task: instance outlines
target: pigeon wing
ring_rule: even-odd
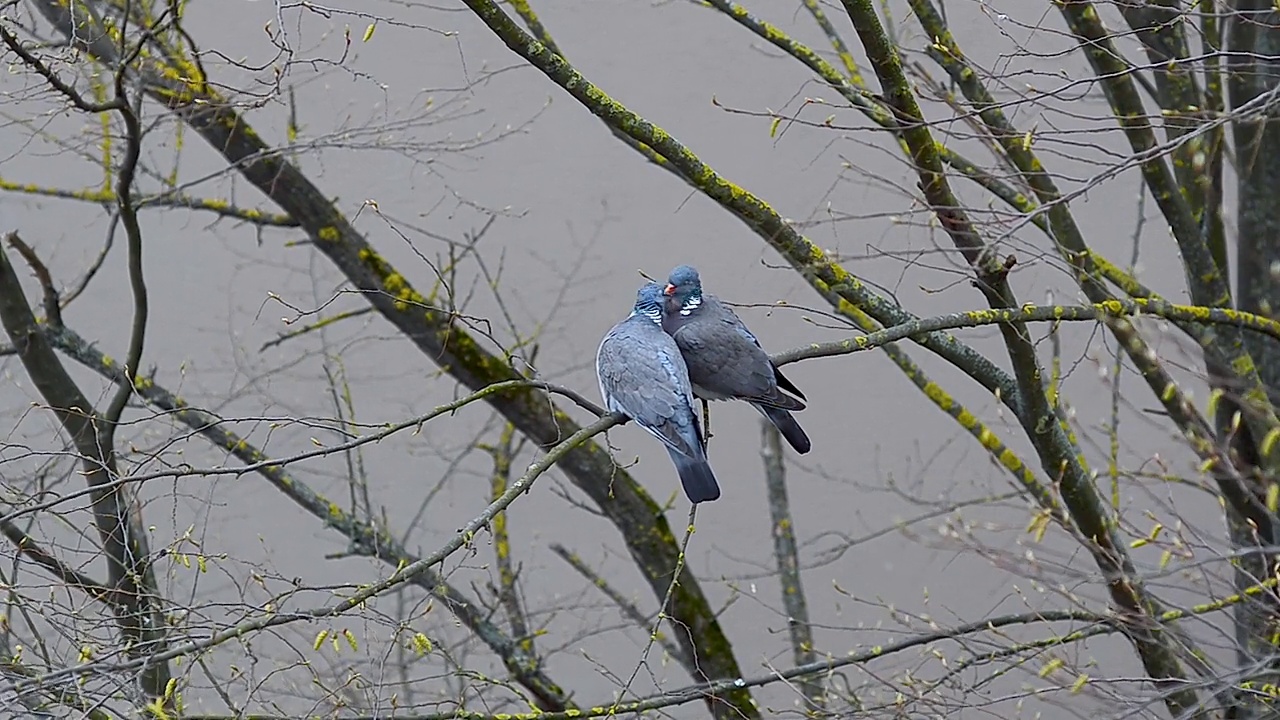
[[[673,450],[693,459],[704,457],[689,379],[679,350],[672,339],[656,326],[645,328],[637,323],[628,323],[614,329],[602,342],[597,355],[597,369],[602,395],[609,410],[625,414]]]
[[[673,335],[684,357],[691,381],[704,391],[720,396],[756,400],[773,404],[779,394],[774,378],[774,369],[770,360],[754,336],[733,312],[709,296],[704,296],[703,305],[690,315],[690,319],[674,331]]]
[[[779,387],[794,394],[803,400],[805,396],[781,371],[768,357],[757,338],[729,306],[722,303],[715,296],[705,296],[708,300],[708,311],[723,318],[734,325],[736,330],[756,347],[768,362],[773,381],[770,385],[770,392],[761,397],[767,404],[790,410],[800,410],[805,408],[804,403],[798,403],[777,391]],[[764,373],[763,368],[757,363],[752,365],[752,369]]]

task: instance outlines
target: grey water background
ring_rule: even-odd
[[[591,365],[599,337],[628,312],[642,271],[658,278],[679,262],[699,266],[708,290],[733,303],[771,352],[852,335],[762,241],[720,208],[618,142],[597,119],[507,49],[460,4],[337,2],[330,16],[282,3],[197,0],[188,9],[188,27],[201,46],[256,70],[207,56],[209,72],[243,101],[264,98],[246,117],[269,142],[283,145],[288,108],[272,87],[274,66],[297,95],[298,162],[410,282],[427,291],[448,246],[498,216],[477,247],[492,270],[500,266],[503,304],[521,333],[539,329],[537,367],[542,377],[597,396]],[[802,362],[786,371],[812,400],[799,418],[814,441],[811,455],[788,458],[790,501],[806,564],[804,580],[820,653],[839,656],[911,633],[890,610],[927,615],[945,626],[1038,604],[1061,608],[1072,593],[1105,607],[1095,568],[1058,535],[1035,547],[1024,532],[1032,514],[1021,499],[936,517],[899,533],[892,526],[948,503],[1009,492],[1013,485],[975,442],[925,398],[880,352]],[[885,139],[805,70],[716,12],[686,3],[543,0],[533,4],[571,62],[613,97],[674,135],[724,176],[760,196],[858,274],[922,317],[982,306],[959,259],[912,198],[915,179]],[[340,357],[361,423],[399,421],[460,395],[454,383],[374,315],[347,321],[317,335],[260,351],[262,344],[323,312],[360,307],[333,270],[295,231],[253,228],[197,212],[145,210],[145,268],[153,305],[145,359],[157,382],[226,417],[271,455],[300,453],[337,436],[289,419],[333,417],[322,353]],[[333,603],[330,586],[382,578],[391,568],[348,556],[345,540],[252,475],[153,481],[142,490],[155,551],[188,533],[214,568],[203,575],[170,561],[163,579],[174,602],[201,608],[187,619],[198,630],[234,623],[241,599],[257,603],[300,582],[290,607]],[[583,496],[551,471],[510,512],[512,548],[542,652],[556,648],[546,669],[584,704],[609,700],[631,670],[647,638],[550,551],[552,542],[569,547],[647,612],[657,606],[612,526],[571,503]],[[725,494],[700,510],[688,561],[715,606],[748,677],[792,664],[773,563],[756,413],[744,404],[713,407],[711,457]],[[1114,161],[1100,148],[1123,149],[1100,94],[1073,82],[1090,76],[1051,16],[1012,4],[949,3],[956,37],[978,63],[1004,71],[1003,98],[1029,86],[1068,88],[1057,99],[1010,110],[1020,128],[1041,128],[1040,151],[1068,188],[1082,187]],[[363,457],[373,509],[395,529],[413,527],[407,546],[429,553],[487,503],[489,461],[481,452],[453,462],[481,434],[492,443],[499,429],[487,408],[477,405],[365,448]],[[318,696],[299,662],[306,655],[317,673],[343,673],[355,661],[368,684],[390,683],[390,621],[369,611],[263,638],[252,663],[237,648],[221,656],[228,690],[297,711]],[[10,97],[0,135],[0,177],[46,185],[88,188],[102,181],[91,155],[96,121],[61,113],[35,79],[10,74],[0,85]],[[106,237],[106,215],[92,205],[0,194],[1,230],[18,229],[66,283],[90,263]],[[1108,351],[1094,326],[1063,327],[1064,385],[1093,463],[1105,469]],[[1088,238],[1114,261],[1127,262],[1139,212],[1136,174],[1130,170],[1102,180],[1072,203]],[[100,276],[65,321],[114,357],[124,355],[131,308],[120,240]],[[985,211],[974,214],[1010,229],[1000,246],[1019,258],[1011,280],[1025,302],[1078,301],[1042,237],[1010,216]],[[1172,473],[1190,474],[1192,465],[1168,430],[1140,412],[1156,401],[1129,375],[1122,466],[1135,469],[1158,457]],[[188,131],[178,161],[187,192],[273,210]],[[129,431],[139,472],[182,461],[201,467],[230,461],[161,419]],[[913,358],[1034,465],[1033,456],[1007,411],[962,374],[907,343]],[[8,359],[3,394],[9,444],[57,446],[52,419],[29,406],[38,399],[16,360]],[[611,431],[617,456],[660,502],[679,487],[664,452],[636,428]],[[1142,231],[1140,278],[1173,299],[1183,299],[1177,255],[1158,218]],[[459,641],[465,635],[416,589],[371,603],[379,615],[404,613],[435,639]],[[456,293],[475,296],[464,310],[507,338],[505,319],[472,261],[462,262]],[[487,535],[473,552],[449,558],[445,573],[468,592],[496,579]],[[339,455],[294,467],[295,474],[346,507],[346,463]],[[799,4],[755,3],[752,8],[815,48],[826,44]],[[60,525],[45,518],[41,530],[71,538],[70,557],[89,563],[94,535],[82,502]],[[1133,653],[1119,640],[1095,640],[1072,658],[1134,675]],[[632,687],[639,694],[687,684],[689,679],[655,653]],[[355,654],[309,652],[316,631],[349,628],[362,642]],[[169,129],[152,135],[143,160],[164,172],[173,167],[177,142]],[[1125,502],[1161,513],[1174,503],[1173,490],[1126,489]],[[1215,504],[1197,497],[1178,509],[1210,535],[1218,529]],[[1096,712],[1103,704],[1086,691],[1065,706],[1034,706],[1051,718]],[[983,327],[958,334],[1007,367],[997,332]],[[755,696],[775,712],[794,707],[795,692],[777,685]],[[424,698],[449,685],[429,663],[413,671]],[[1176,337],[1156,335],[1162,358],[1195,370]],[[904,46],[919,50],[926,41],[897,7]],[[188,693],[194,709],[226,711],[208,690]],[[386,711],[386,693],[356,684],[359,698]],[[771,131],[765,108],[806,119]],[[1039,684],[1034,666],[1010,680],[1012,692]],[[667,517],[677,531],[684,526],[685,500],[678,495]],[[108,395],[97,377],[76,370],[92,398]],[[292,63],[271,43],[282,18]],[[888,664],[937,669],[927,654]],[[388,17],[365,43],[361,36],[372,15]],[[696,703],[671,711],[680,718],[704,713]],[[827,8],[838,28],[849,27],[838,7]],[[848,540],[892,530],[839,551]],[[849,668],[851,686],[872,680]],[[1038,57],[1013,57],[1025,42]],[[70,139],[60,149],[40,133]],[[14,460],[8,478],[28,467]]]

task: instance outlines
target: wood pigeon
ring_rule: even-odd
[[[639,290],[632,314],[607,332],[598,349],[596,359],[597,375],[605,407],[610,411],[625,415],[664,443],[677,470],[687,497],[693,504],[715,500],[720,496],[720,490],[708,461],[695,409],[692,388],[684,360],[674,340],[662,328],[664,305],[663,285],[649,282]]]
[[[790,412],[806,409],[805,403],[781,392],[780,387],[804,400],[804,394],[780,372],[762,348],[758,340],[732,310],[713,295],[703,294],[698,270],[683,264],[671,271],[664,291],[667,297],[663,327],[674,339],[684,358],[695,395],[704,401],[738,399],[747,401],[767,418],[799,454],[810,452],[812,443]]]

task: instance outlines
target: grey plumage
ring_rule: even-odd
[[[625,415],[664,444],[677,470],[687,497],[693,503],[715,500],[721,495],[718,484],[708,462],[694,405],[692,388],[681,352],[673,338],[661,329],[664,306],[663,287],[656,283],[648,283],[639,290],[634,308],[630,316],[613,327],[602,340],[597,352],[596,367],[602,397],[607,410]]]
[[[698,271],[690,266],[682,265],[672,271],[663,292],[667,297],[663,327],[673,337],[683,356],[695,395],[704,400],[740,399],[749,403],[774,424],[792,447],[801,455],[810,451],[811,441],[790,412],[805,410],[804,395],[773,363],[756,338],[736,314],[713,295],[703,293]],[[795,394],[799,399],[783,393],[783,389]]]

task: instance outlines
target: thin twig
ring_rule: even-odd
[[[442,562],[456,551],[473,542],[477,534],[491,522],[493,517],[530,490],[534,482],[574,448],[618,424],[619,417],[608,415],[582,428],[549,450],[543,457],[531,464],[526,472],[500,497],[469,521],[448,540],[430,554],[399,569],[390,576],[376,583],[364,586],[349,597],[335,604],[294,611],[273,610],[259,617],[215,633],[206,639],[177,644],[148,657],[119,663],[103,662],[88,663],[51,672],[32,680],[15,683],[14,690],[25,692],[54,681],[105,672],[120,673],[131,671],[151,663],[158,663],[198,653],[255,632],[308,620],[335,617],[362,605],[369,600],[405,583]],[[671,590],[677,583],[673,577]],[[683,550],[680,557],[683,564]]]
[[[314,490],[303,479],[288,473],[286,468],[297,459],[269,457],[248,440],[224,428],[221,419],[203,410],[191,406],[153,380],[139,386],[138,394],[141,399],[188,427],[215,446],[227,452],[242,462],[237,474],[256,472],[290,500],[330,527],[345,535],[352,546],[393,567],[409,567],[421,562],[393,533],[359,520]],[[535,657],[525,653],[520,645],[491,623],[470,599],[435,572],[425,569],[408,580],[441,600],[449,611],[497,654],[512,673],[547,708],[568,706],[563,691],[540,669]],[[107,363],[99,351],[86,343],[70,329],[62,328],[54,336],[55,345],[80,363],[109,379],[121,372],[117,366]],[[410,421],[382,431],[382,437],[417,425],[483,399],[485,393],[475,393]],[[306,453],[312,457],[350,450],[372,439],[366,436],[338,446]],[[14,511],[9,517],[30,513],[72,498],[71,494],[58,499]],[[510,388],[491,388],[495,392]]]
[[[496,384],[410,419],[389,425],[375,433],[360,436],[346,442],[278,458],[270,458],[260,453],[239,452],[244,445],[236,434],[221,429],[222,419],[185,403],[150,380],[146,380],[138,390],[139,396],[147,402],[161,407],[199,431],[220,432],[218,446],[231,451],[246,463],[237,467],[180,468],[115,478],[102,484],[107,488],[164,478],[237,475],[274,468],[282,468],[308,459],[324,457],[374,442],[418,426],[496,393],[534,387],[558,393],[557,386],[539,381],[512,381]],[[72,331],[64,328],[49,334],[53,344],[87,367],[112,380],[119,378],[120,369]],[[88,494],[86,490],[61,495],[55,499],[27,506],[0,517],[0,522],[14,520],[25,515],[49,509]],[[624,424],[628,419],[617,416],[617,424]]]
[[[611,712],[618,709],[619,705],[626,696],[640,671],[647,661],[650,650],[660,634],[662,622],[668,620],[667,609],[684,568],[688,544],[695,530],[695,522],[698,504],[693,502],[690,507],[687,525],[668,589],[660,604],[657,615],[651,626],[648,639],[642,651],[641,656],[630,676],[616,696]],[[706,701],[715,708],[716,702],[715,698],[709,696]]]
[[[0,522],[0,532],[14,544],[18,552],[63,582],[69,587],[79,589],[95,599],[113,606],[125,606],[124,599],[118,591],[92,579],[67,565],[51,553],[42,548],[34,539],[11,521]]]
[[[46,331],[59,329],[37,323],[5,250],[0,245],[0,321],[32,383],[53,412],[79,455],[86,486],[82,493],[91,496],[94,521],[108,569],[110,586],[118,592],[126,608],[115,615],[128,653],[143,671],[136,677],[142,690],[153,698],[163,698],[171,676],[166,662],[149,660],[148,655],[165,642],[165,625],[159,609],[160,599],[145,529],[140,527],[141,511],[135,495],[121,487],[114,446],[110,440],[110,428],[63,366],[44,335]]]
[[[338,322],[372,313],[375,309],[370,306],[366,306],[348,311],[340,312],[312,323],[281,334],[277,338],[264,342],[259,349],[259,353],[288,341],[328,327]]]
[[[505,720],[572,720],[576,718],[616,717],[683,705],[700,699],[713,698],[732,688],[764,687],[780,682],[796,680],[812,675],[830,673],[841,668],[864,664],[912,649],[932,646],[937,643],[1008,627],[1048,623],[1086,623],[1085,627],[1028,643],[1027,647],[1066,646],[1094,636],[1119,632],[1121,628],[1112,619],[1084,611],[1070,610],[1046,610],[1042,611],[998,616],[965,624],[949,629],[939,629],[842,655],[751,677],[725,678],[706,684],[664,690],[654,695],[630,703],[609,702],[566,713],[513,713],[499,716]],[[498,720],[498,716],[490,713],[455,710],[450,712],[420,715],[413,720]],[[198,717],[191,717],[184,720],[204,720]],[[1215,607],[1211,612],[1221,611],[1223,607]],[[291,720],[282,717],[267,720]],[[216,720],[231,720],[222,716]]]
[[[587,580],[621,610],[624,616],[641,628],[650,628],[652,624],[651,618],[645,615],[638,607],[610,585],[605,579],[590,568],[579,556],[560,544],[551,544],[550,549]],[[660,629],[655,634],[655,641],[662,645],[666,653],[682,665],[696,679],[696,659],[688,655]]]
[[[83,699],[71,689],[70,685],[64,685],[56,688],[47,687],[41,688],[40,694],[59,704],[76,710],[82,716],[90,720],[116,720],[113,716],[97,707],[95,703],[91,703]],[[38,671],[18,661],[16,657],[0,657],[0,675],[14,675],[25,678],[36,678],[41,675]],[[23,702],[23,697],[19,694],[19,702]],[[51,714],[47,717],[56,717]]]

